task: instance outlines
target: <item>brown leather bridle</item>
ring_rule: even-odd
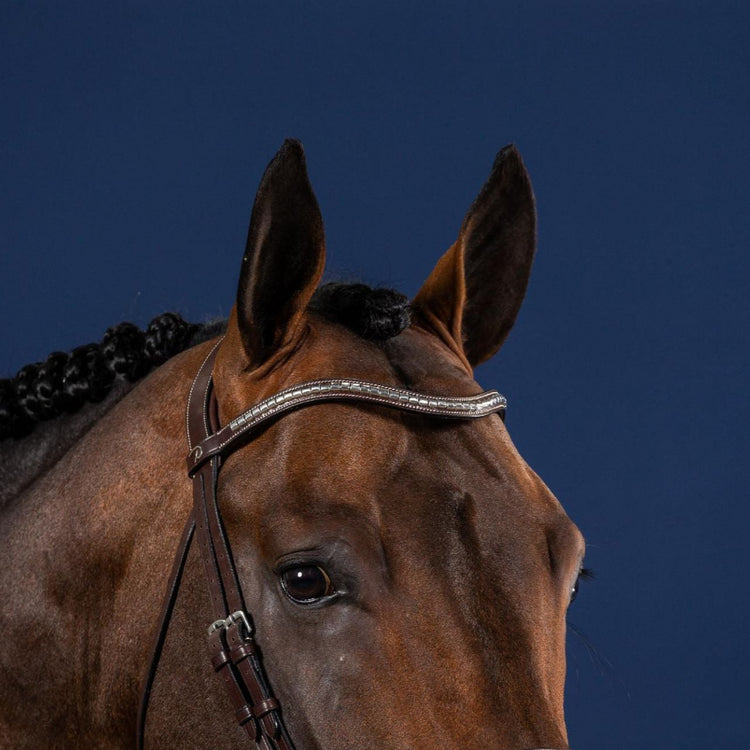
[[[187,459],[188,473],[192,479],[194,503],[175,558],[161,614],[160,623],[142,693],[137,726],[137,748],[144,748],[146,715],[151,691],[192,539],[197,532],[215,620],[208,629],[209,654],[215,671],[221,675],[235,710],[235,717],[259,750],[295,750],[283,722],[279,703],[273,695],[256,647],[252,618],[247,610],[217,501],[217,481],[222,459],[241,445],[261,426],[292,411],[314,403],[337,401],[354,401],[380,405],[442,418],[475,419],[499,412],[503,418],[507,400],[494,390],[467,397],[438,397],[354,379],[326,379],[310,381],[285,389],[255,405],[223,427],[219,426],[218,407],[212,384],[213,363],[220,343],[220,339],[205,358],[190,388],[186,413],[186,424],[189,452]]]

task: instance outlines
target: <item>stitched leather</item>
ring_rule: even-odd
[[[217,431],[190,445],[190,452],[187,459],[188,473],[192,476],[200,467],[217,455],[225,454],[232,450],[237,440],[269,421],[291,411],[310,404],[328,401],[359,401],[443,418],[472,419],[484,417],[497,412],[505,412],[506,399],[494,390],[467,397],[439,397],[354,379],[322,379],[307,382],[285,389],[255,405]],[[194,439],[203,420],[197,414],[189,423],[197,425],[188,435]]]
[[[259,750],[294,750],[282,722],[278,702],[272,694],[257,653],[251,630],[252,624],[246,609],[230,548],[217,503],[216,490],[221,456],[216,452],[207,461],[201,462],[193,476],[194,507],[193,512],[215,620],[209,635],[209,652],[214,669],[220,674],[235,709],[235,717]],[[218,410],[211,383],[211,373],[218,344],[213,348],[200,368],[190,392],[187,411],[188,444],[204,440],[219,429]],[[234,613],[243,613],[244,620],[230,620]]]

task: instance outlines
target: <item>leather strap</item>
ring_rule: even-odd
[[[307,382],[285,389],[253,406],[224,427],[193,444],[190,440],[198,434],[197,425],[202,423],[197,413],[191,423],[197,427],[189,433],[190,452],[187,459],[188,472],[191,477],[204,465],[217,455],[225,455],[237,447],[237,441],[267,422],[291,411],[310,404],[328,401],[355,401],[381,405],[401,410],[445,418],[464,419],[481,418],[497,412],[504,416],[507,400],[496,391],[489,391],[467,397],[440,397],[423,394],[401,388],[391,387],[354,379],[321,379]]]
[[[150,658],[149,665],[141,695],[137,720],[137,729],[136,744],[137,750],[143,750],[145,741],[145,727],[150,696],[171,618],[195,529],[195,524],[191,513],[185,525],[179,545],[174,560],[162,606],[158,627]]]
[[[209,653],[213,667],[222,678],[235,710],[235,717],[259,750],[294,750],[281,718],[279,703],[273,695],[264,673],[253,636],[252,620],[246,609],[239,581],[219,509],[216,494],[221,455],[216,451],[192,472],[194,504],[193,512],[215,620],[209,629]],[[207,356],[197,374],[189,394],[187,413],[188,444],[191,450],[195,441],[204,441],[218,430],[218,408],[212,387],[211,374],[219,341]]]

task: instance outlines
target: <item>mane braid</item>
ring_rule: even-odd
[[[104,401],[118,382],[135,382],[179,352],[222,333],[226,326],[226,320],[201,325],[191,324],[175,313],[165,313],[152,320],[143,331],[130,322],[123,322],[108,329],[100,342],[79,346],[68,353],[58,351],[51,353],[45,361],[26,365],[14,377],[0,380],[0,440],[23,437],[31,433],[38,423],[80,410],[84,404]],[[370,287],[363,284],[328,283],[317,289],[309,306],[311,311],[333,322],[343,325],[367,340],[382,341],[395,337],[410,324],[409,299],[394,290]]]
[[[62,414],[77,412],[85,403],[102,401],[111,391],[115,383],[122,381],[135,382],[151,370],[194,343],[205,329],[214,329],[215,325],[201,326],[188,323],[175,313],[165,313],[153,319],[143,331],[128,321],[107,329],[100,343],[80,346],[69,352],[52,352],[46,361],[25,366],[12,378],[0,380],[0,439],[23,437],[31,432],[38,422],[52,419]]]
[[[374,341],[384,341],[396,336],[410,325],[410,310],[408,298],[399,292],[385,288],[372,288],[362,283],[333,283],[323,284],[316,291],[309,306],[310,310],[331,321],[345,326],[363,338]]]

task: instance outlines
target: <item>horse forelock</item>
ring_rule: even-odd
[[[396,336],[409,326],[411,318],[409,302],[406,296],[396,291],[385,288],[373,288],[360,283],[341,283],[331,282],[318,288],[312,298],[309,309],[332,321],[343,325],[365,339],[376,341],[384,341]]]

